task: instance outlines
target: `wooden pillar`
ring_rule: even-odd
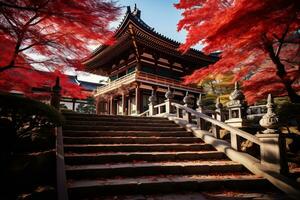
[[[72,110],[75,111],[75,107],[76,99],[73,98],[72,101]]]
[[[127,109],[128,107],[127,111],[127,115],[131,115],[131,100],[130,93],[128,96]]]
[[[140,114],[141,112],[141,96],[140,91],[141,93],[140,89],[140,85],[138,83],[135,89],[135,94],[136,108],[136,114]]]
[[[110,114],[110,99],[108,99],[107,102],[107,107],[106,111],[107,113],[105,114]]]
[[[126,115],[126,96],[124,91],[122,94],[122,115]]]
[[[110,107],[109,105],[110,109],[109,114],[111,115],[115,114],[113,112],[114,108],[113,110],[113,96],[110,97],[110,103],[109,101]]]
[[[97,115],[100,114],[100,102],[99,98],[100,97],[96,98],[96,113]]]

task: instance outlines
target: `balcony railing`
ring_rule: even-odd
[[[96,91],[96,96],[103,94],[107,92],[118,88],[122,86],[123,85],[125,85],[135,81],[136,79],[136,71],[134,71],[132,72],[113,81],[112,81],[105,85],[98,87]]]
[[[133,82],[136,81],[153,84],[165,87],[169,86],[175,89],[194,92],[201,92],[201,90],[194,87],[183,85],[182,82],[177,80],[164,77],[163,76],[155,75],[139,71],[134,71],[132,72],[113,81],[112,81],[107,84],[97,88],[96,92],[96,96],[107,93],[108,92],[118,88],[122,86]]]

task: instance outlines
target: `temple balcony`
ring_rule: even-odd
[[[119,78],[113,81],[111,81],[107,84],[103,86],[97,88],[95,95],[96,96],[102,95],[106,93],[111,92],[123,86],[125,86],[135,82],[152,85],[164,87],[168,87],[169,86],[176,90],[182,91],[186,91],[198,93],[201,92],[201,89],[185,85],[180,81],[173,79],[140,71],[134,71]]]

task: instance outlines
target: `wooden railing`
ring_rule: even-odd
[[[128,84],[136,80],[136,71],[134,71],[132,72],[113,81],[112,81],[105,85],[101,86],[96,89],[96,96],[103,94],[111,90],[116,89],[120,87],[125,84]]]
[[[160,85],[165,87],[168,86],[172,86],[173,88],[180,89],[185,91],[186,90],[193,92],[199,92],[202,90],[193,87],[187,86],[182,84],[182,82],[177,80],[157,75],[155,75],[148,73],[140,71],[134,71],[121,77],[113,81],[112,81],[105,85],[98,87],[97,88],[95,92],[95,96],[97,96],[118,88],[122,86],[133,82],[136,81],[154,84],[156,85]]]
[[[165,86],[170,86],[175,89],[180,89],[185,91],[198,92],[203,91],[197,88],[185,85],[182,84],[182,81],[177,80],[161,76],[139,71],[136,72],[137,76],[137,80],[143,82],[149,82],[154,83],[157,85],[161,84],[162,86],[167,87]]]

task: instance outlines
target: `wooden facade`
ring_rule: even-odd
[[[174,90],[175,99],[181,99],[187,91],[194,96],[200,94],[202,90],[194,86],[183,84],[181,78],[191,73],[197,68],[206,66],[216,61],[218,57],[204,55],[202,52],[192,49],[183,54],[177,50],[180,44],[156,32],[141,19],[141,11],[136,8],[132,11],[129,6],[124,18],[115,33],[116,42],[110,46],[101,46],[84,62],[89,72],[109,77],[108,84],[98,88],[95,94],[97,101],[97,113],[102,114],[127,115],[136,115],[148,109],[148,99],[153,90],[157,97],[158,103],[162,102],[168,87]]]

